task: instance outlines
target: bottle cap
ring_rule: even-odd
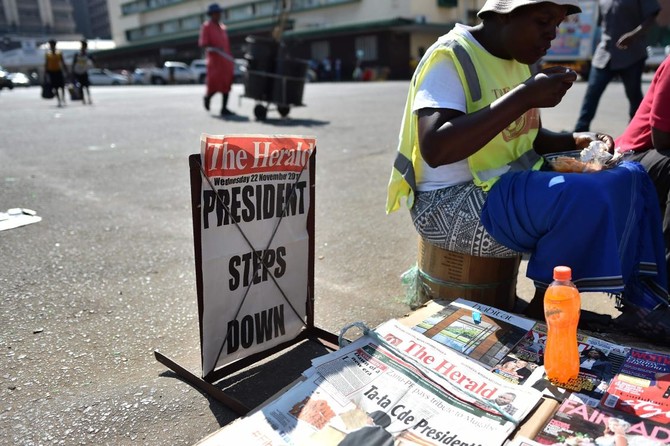
[[[564,281],[571,280],[571,268],[566,266],[556,266],[553,271],[553,279],[556,280]]]

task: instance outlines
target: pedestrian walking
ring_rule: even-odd
[[[62,53],[56,49],[57,41],[52,38],[49,42],[49,49],[45,57],[45,74],[58,100],[58,107],[61,107],[65,105],[65,76],[69,72],[64,61]]]
[[[656,15],[661,11],[657,0],[599,0],[599,17],[598,22],[601,28],[601,38],[592,58],[592,67],[590,71],[587,90],[583,100],[579,117],[574,131],[589,131],[591,122],[595,115],[601,97],[609,82],[617,76],[621,78],[629,104],[629,117],[632,119],[643,98],[641,80],[647,55],[645,38],[647,30],[654,24]]]
[[[206,78],[207,90],[203,99],[205,109],[209,111],[211,99],[216,93],[222,93],[223,97],[221,112],[222,117],[235,114],[227,108],[228,99],[234,75],[234,60],[232,56],[226,26],[220,22],[222,9],[217,3],[209,4],[207,14],[210,19],[201,26],[199,41],[199,46],[206,50],[207,64],[207,74]]]
[[[81,92],[82,101],[85,106],[87,97],[88,97],[88,105],[92,104],[90,92],[90,82],[88,74],[88,70],[94,66],[93,59],[87,51],[87,41],[82,39],[80,51],[74,55],[72,66],[72,70],[74,77],[75,84],[74,88],[79,88]]]

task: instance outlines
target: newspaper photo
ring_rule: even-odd
[[[535,321],[482,304],[459,298],[449,303],[442,309],[419,323],[413,329],[431,339],[477,361],[489,369],[495,367],[528,332],[534,326]]]

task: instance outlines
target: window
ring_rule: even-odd
[[[144,28],[144,36],[147,37],[151,37],[160,34],[160,25],[156,24],[154,24],[148,26]]]
[[[20,19],[27,19],[25,18],[34,19],[39,19],[40,15],[38,10],[30,10],[22,9],[24,10],[19,10],[19,13]]]
[[[121,5],[121,10],[124,15],[139,13],[152,9],[154,9],[181,3],[186,0],[138,0],[126,3]]]
[[[134,29],[126,32],[126,37],[128,41],[135,41],[140,39],[143,38],[143,33],[141,29]]]
[[[194,16],[187,17],[181,20],[181,30],[184,31],[188,30],[199,29],[200,26],[202,21],[201,17],[198,15]]]
[[[458,0],[437,0],[437,5],[440,7],[457,7],[458,5]]]
[[[173,20],[163,23],[162,28],[162,32],[165,33],[173,33],[178,31],[179,29],[179,24],[177,20]]]
[[[276,1],[267,1],[265,2],[255,4],[256,14],[257,17],[272,16],[277,14]]]
[[[361,56],[361,61],[372,61],[377,60],[378,56],[377,51],[377,36],[360,36],[355,39],[355,44],[356,54]]]
[[[312,8],[318,6],[320,2],[317,0],[293,0],[292,7],[292,9],[298,10],[301,9],[305,9]]]
[[[245,5],[237,7],[233,7],[228,10],[228,19],[232,21],[247,20],[253,18],[254,14],[253,10],[252,5]]]

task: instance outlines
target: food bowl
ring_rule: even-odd
[[[543,156],[553,171],[565,173],[584,173],[595,172],[615,167],[620,163],[621,159],[620,154],[616,154],[610,161],[603,163],[594,160],[586,162],[581,160],[581,150],[571,150],[573,151],[557,152]]]

